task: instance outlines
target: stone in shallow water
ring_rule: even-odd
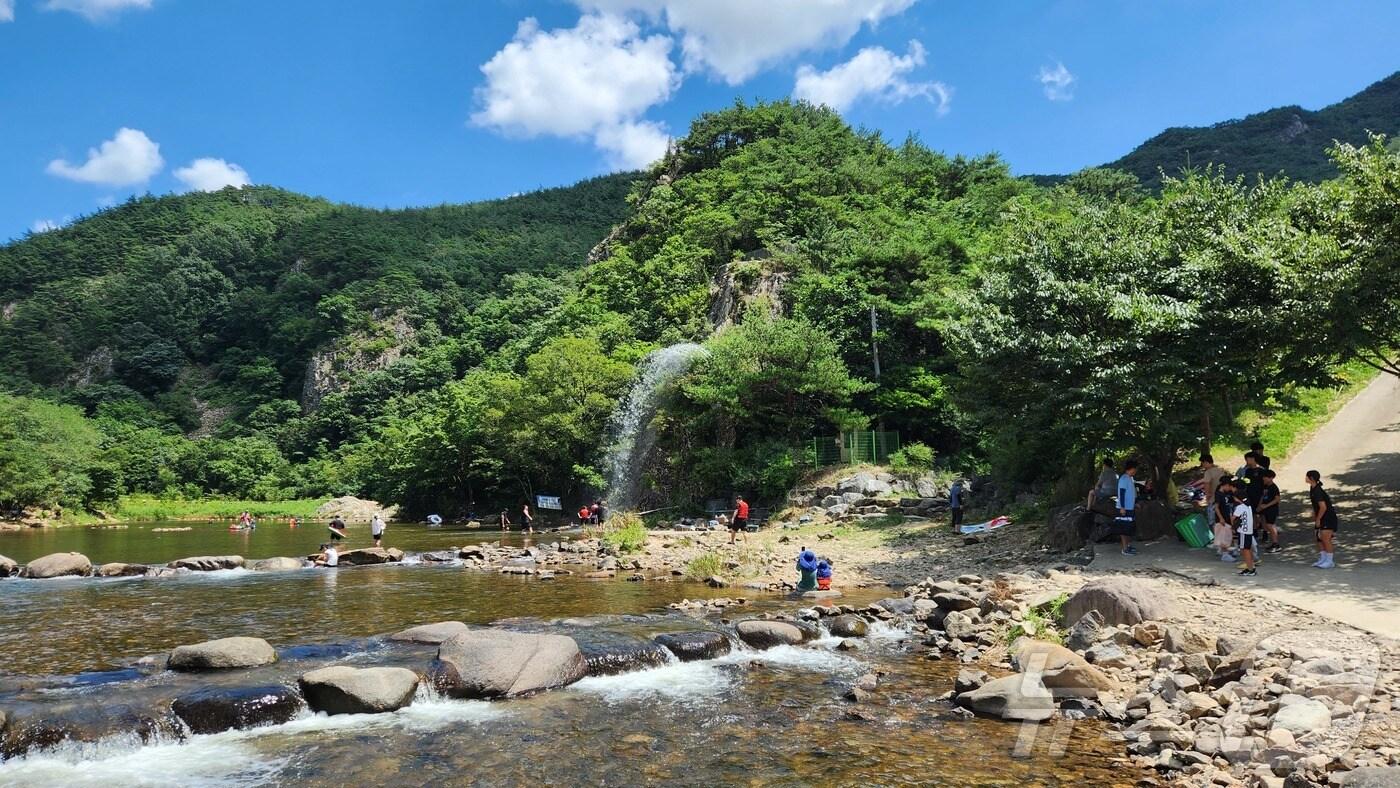
[[[90,560],[84,555],[74,552],[66,552],[47,555],[30,562],[23,569],[22,576],[33,579],[47,579],[66,576],[90,576],[92,572],[92,566]]]
[[[179,559],[169,562],[166,566],[176,569],[188,569],[192,571],[212,571],[239,568],[244,566],[245,560],[242,556],[232,555],[225,556],[198,556]]]
[[[443,621],[434,623],[415,626],[390,635],[388,640],[403,642],[434,644],[439,644],[455,636],[471,630],[468,625],[460,621]]]
[[[436,660],[430,670],[430,678],[440,692],[456,698],[495,698],[520,696],[571,684],[586,675],[588,665],[573,638],[559,635],[523,633],[490,629],[479,629],[459,634],[442,643]]]
[[[171,653],[167,665],[170,670],[191,671],[255,667],[275,662],[277,658],[275,650],[264,639],[248,637],[231,637],[203,642],[198,644],[177,646]]]
[[[801,643],[806,639],[804,631],[793,622],[760,620],[746,620],[738,623],[736,630],[740,639],[753,648],[765,649],[780,645],[793,645]]]
[[[620,640],[611,638],[606,642],[589,642],[586,638],[579,642],[579,647],[588,665],[588,676],[611,675],[656,667],[666,664],[669,658],[669,651],[661,645],[653,642],[637,639]]]
[[[303,568],[306,564],[302,559],[289,557],[272,557],[253,561],[247,564],[247,568],[253,571],[290,571]]]
[[[419,682],[418,674],[411,670],[395,667],[354,668],[346,666],[333,666],[308,672],[301,676],[298,683],[309,707],[314,711],[335,714],[383,713],[396,710],[411,704]]]
[[[151,573],[152,567],[141,564],[131,564],[115,562],[101,565],[94,573],[97,577],[120,577],[143,576]]]
[[[866,636],[869,629],[868,623],[862,618],[854,614],[844,614],[832,618],[828,623],[828,628],[833,636],[845,638]]]
[[[703,630],[680,632],[659,634],[654,637],[654,641],[667,649],[683,662],[715,658],[730,653],[731,643],[728,637],[722,632]]]
[[[957,695],[955,700],[959,705],[979,713],[998,717],[1005,720],[1042,721],[1052,716],[1055,710],[1055,703],[1049,691],[1036,676],[1025,674],[1014,674],[987,682],[976,689]]]
[[[226,688],[218,687],[201,689],[176,698],[172,703],[172,711],[195,734],[211,734],[233,729],[245,729],[258,726],[284,723],[293,718],[302,706],[302,701],[295,691],[283,685]]]
[[[356,566],[363,565],[372,565],[403,561],[403,551],[396,548],[371,548],[352,549],[339,555],[339,564]]]

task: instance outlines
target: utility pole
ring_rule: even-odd
[[[878,388],[881,371],[877,339],[878,325],[877,314],[875,304],[870,305],[870,322],[874,380]],[[875,435],[871,436],[872,463],[878,462],[878,455],[879,451],[878,442]],[[879,433],[884,433],[883,414],[879,414],[876,426]]]

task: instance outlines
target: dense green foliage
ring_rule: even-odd
[[[1048,190],[1011,177],[997,158],[947,158],[912,140],[895,146],[807,103],[773,102],[703,114],[654,170],[478,205],[387,212],[348,208],[265,188],[143,199],[0,249],[0,385],[11,392],[0,407],[0,505],[100,505],[124,494],[289,499],[350,492],[404,505],[409,513],[482,514],[547,493],[575,501],[602,494],[611,415],[649,352],[679,342],[700,342],[706,350],[663,391],[643,496],[686,504],[741,492],[764,502],[780,498],[811,462],[811,437],[873,427],[901,434],[901,470],[914,474],[947,457],[990,464],[1007,479],[1029,486],[1052,481],[1104,451],[1141,454],[1163,476],[1186,450],[1208,444],[1236,403],[1268,401],[1284,408],[1305,386],[1331,383],[1336,363],[1359,358],[1382,367],[1397,340],[1400,156],[1381,140],[1333,151],[1343,177],[1320,185],[1238,178],[1230,167],[1193,169],[1149,192],[1126,172],[1089,169]]]
[[[1313,112],[1297,106],[1280,107],[1207,127],[1173,127],[1151,138],[1125,156],[1105,166],[1135,174],[1148,188],[1160,188],[1162,173],[1173,177],[1186,168],[1215,164],[1224,165],[1230,174],[1274,176],[1281,173],[1294,180],[1317,182],[1337,176],[1338,170],[1326,152],[1337,141],[1354,144],[1365,144],[1368,132],[1394,135],[1400,132],[1400,71],[1338,103]]]

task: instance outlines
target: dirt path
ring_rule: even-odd
[[[1400,378],[1382,374],[1342,409],[1317,435],[1280,468],[1278,482],[1285,496],[1280,526],[1285,550],[1265,557],[1256,578],[1240,578],[1234,565],[1218,561],[1211,550],[1193,550],[1177,540],[1167,540],[1141,545],[1138,557],[1126,558],[1107,545],[1098,545],[1093,570],[1127,571],[1147,565],[1199,579],[1213,579],[1223,585],[1239,587],[1386,636],[1400,638]],[[1309,566],[1316,558],[1304,473],[1311,469],[1319,470],[1337,505],[1342,524],[1336,544],[1337,569],[1320,571]]]

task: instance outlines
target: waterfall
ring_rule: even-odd
[[[647,355],[639,366],[639,373],[627,395],[620,401],[612,415],[610,433],[612,440],[604,462],[609,484],[607,497],[610,509],[621,510],[634,505],[642,464],[655,442],[656,436],[650,425],[658,407],[660,395],[664,387],[680,375],[699,357],[708,352],[698,344],[681,343],[657,350]]]

